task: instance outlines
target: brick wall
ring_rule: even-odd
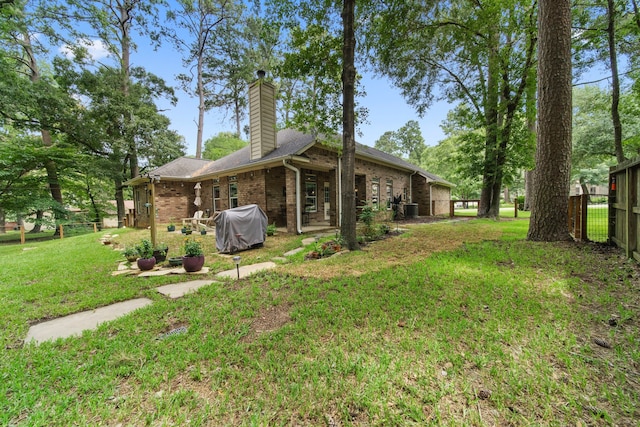
[[[257,204],[265,211],[270,224],[275,222],[277,226],[287,226],[288,232],[296,232],[296,191],[300,191],[301,201],[304,209],[305,199],[305,175],[315,175],[317,187],[317,212],[308,214],[309,222],[324,221],[324,183],[328,181],[330,188],[330,225],[338,226],[338,216],[339,196],[336,152],[321,146],[316,146],[304,152],[311,162],[305,163],[293,163],[301,172],[301,189],[295,189],[295,172],[281,166],[240,173],[231,177],[227,176],[201,181],[201,204],[199,208],[193,204],[195,197],[194,182],[180,182],[162,181],[156,185],[156,204],[159,224],[169,223],[172,218],[178,224],[184,218],[192,217],[196,210],[200,209],[212,215],[214,210],[213,195],[213,186],[220,186],[219,210],[229,209],[229,183],[234,182],[238,185],[238,205]],[[419,203],[419,215],[431,215],[431,196],[436,203],[436,213],[448,213],[449,188],[436,186],[431,193],[424,177],[361,159],[356,159],[355,169],[359,203],[371,202],[374,179],[379,183],[379,201],[382,209],[386,209],[388,199],[387,184],[391,185],[391,197],[401,195],[403,203]],[[149,225],[143,208],[137,215],[137,226],[142,227]],[[410,182],[413,188],[409,190]]]

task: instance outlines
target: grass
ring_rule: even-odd
[[[95,234],[27,245],[31,251],[18,246],[0,246],[0,340],[5,349],[0,355],[0,425],[381,425],[636,425],[639,418],[639,278],[636,264],[622,259],[614,249],[580,244],[553,244],[524,242],[528,221],[496,221],[475,220],[412,226],[407,233],[368,245],[364,250],[317,261],[303,261],[303,253],[271,271],[247,279],[214,284],[177,300],[167,300],[152,290],[170,279],[114,277],[109,274],[122,256],[97,242]],[[21,343],[29,323],[138,296],[153,298],[154,304],[74,338],[36,345]],[[243,263],[260,262],[300,245],[301,236],[280,235],[268,239],[264,249],[242,252]],[[213,255],[209,247],[206,262],[214,271],[227,267],[232,261]],[[143,231],[123,231],[118,239],[121,246],[144,236]],[[161,235],[176,255],[181,235]],[[164,333],[183,325],[188,333],[159,339]],[[613,344],[610,350],[593,343],[596,336]],[[617,326],[608,326],[612,314]]]
[[[513,204],[500,204],[500,218],[515,218],[515,208]],[[461,216],[465,217],[472,216],[472,217],[477,216],[477,202],[474,206],[466,209],[456,208],[454,214],[456,216]],[[530,211],[525,211],[519,210],[517,214],[517,218],[530,218]]]

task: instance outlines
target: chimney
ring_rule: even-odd
[[[256,160],[261,158],[275,149],[276,147],[275,87],[270,83],[264,80],[265,72],[261,70],[257,71],[258,79],[249,85],[249,108],[251,160]]]

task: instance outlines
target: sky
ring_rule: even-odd
[[[360,125],[358,129],[363,134],[356,137],[357,142],[374,147],[376,140],[387,131],[396,131],[410,120],[416,120],[420,125],[421,131],[427,145],[435,145],[445,137],[440,126],[451,107],[445,102],[436,103],[422,118],[404,101],[399,90],[393,87],[387,79],[375,77],[369,74],[363,74],[363,83],[367,96],[357,101],[369,111],[368,123]],[[175,78],[177,74],[185,72],[180,54],[167,44],[156,51],[139,41],[137,51],[132,54],[131,59],[132,65],[145,67],[147,71],[156,74],[176,89],[176,94],[179,99],[177,106],[173,106],[167,102],[158,102],[162,113],[171,119],[171,128],[184,137],[187,148],[187,155],[195,155],[197,127],[197,100],[180,89]],[[220,132],[225,131],[235,132],[235,125],[231,118],[218,111],[212,110],[205,114],[203,142]],[[89,48],[95,59],[106,51],[97,43]]]

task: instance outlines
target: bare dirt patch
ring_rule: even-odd
[[[279,304],[281,305],[264,307],[252,321],[250,327],[249,333],[242,338],[242,342],[248,343],[251,342],[261,334],[271,332],[279,329],[291,321],[290,311],[291,307],[291,304]]]

